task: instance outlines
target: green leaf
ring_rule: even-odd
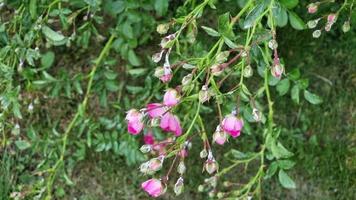
[[[37,0],[30,0],[29,5],[29,11],[32,19],[36,19],[37,17]]]
[[[42,31],[46,38],[49,42],[56,46],[58,46],[62,45],[66,43],[66,37],[62,35],[63,34],[57,32],[53,30],[47,26],[43,26],[42,29]]]
[[[279,0],[279,2],[287,8],[290,9],[292,9],[298,5],[299,1],[300,0]]]
[[[168,0],[155,0],[155,2],[154,7],[156,11],[159,14],[157,15],[163,16],[165,13],[166,15],[166,13],[168,9]]]
[[[297,84],[293,86],[291,90],[291,97],[294,102],[298,104],[299,104],[300,100],[300,97],[299,92],[300,94],[299,84],[298,86]]]
[[[322,98],[317,95],[312,93],[307,90],[305,90],[304,93],[304,97],[309,103],[314,104],[316,105],[321,103],[323,102]]]
[[[285,95],[288,91],[290,87],[290,83],[289,79],[286,78],[278,82],[277,86],[276,87],[277,90],[280,96],[281,96]]]
[[[264,178],[265,179],[271,178],[277,171],[278,167],[278,163],[276,162],[272,162],[267,170],[267,171]]]
[[[24,140],[18,140],[14,142],[16,143],[15,144],[17,147],[18,148],[21,150],[24,150],[32,146],[31,145],[29,142],[28,142]]]
[[[293,28],[297,30],[302,30],[306,28],[305,24],[301,18],[294,12],[290,11],[289,13],[289,17],[290,23]]]
[[[300,78],[300,72],[299,68],[294,68],[293,70],[288,73],[288,77],[292,80],[296,81],[297,80]]]
[[[266,3],[260,3],[250,11],[247,15],[244,21],[243,28],[248,29],[246,28],[251,28],[255,23],[258,18],[261,17],[261,16],[264,11],[266,7]]]
[[[275,21],[277,25],[277,26],[282,27],[286,26],[288,22],[288,16],[287,11],[278,4],[276,5],[272,8],[272,10]]]
[[[200,27],[203,28],[206,33],[211,36],[216,37],[217,37],[221,35],[215,30],[209,27],[203,26]]]
[[[297,188],[295,183],[288,175],[284,170],[280,170],[278,175],[279,179],[279,181],[284,188],[293,189]]]
[[[140,66],[141,64],[141,60],[137,56],[134,51],[135,50],[130,49],[128,53],[128,61],[129,61],[131,65],[136,66]]]
[[[236,44],[226,37],[223,37],[224,39],[225,44],[232,49],[239,47],[236,45]]]
[[[135,68],[137,69],[132,69],[128,70],[128,73],[131,75],[136,76],[140,76],[144,75],[147,70],[147,68]]]
[[[51,51],[50,51],[46,52],[46,53],[42,55],[41,60],[41,65],[42,67],[47,69],[48,68],[52,66],[54,62],[55,58],[55,54]]]
[[[230,26],[230,13],[228,12],[221,15],[219,16],[218,23],[218,29],[219,33],[220,33],[224,36],[228,37],[229,38],[233,38],[234,36],[233,32]]]
[[[278,160],[277,163],[280,168],[287,170],[287,169],[291,169],[295,164],[295,162],[290,160]]]
[[[271,149],[272,153],[277,159],[282,158],[288,158],[294,155],[293,153],[289,151],[279,142],[277,143],[279,144],[273,143],[272,142]]]

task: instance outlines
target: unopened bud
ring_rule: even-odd
[[[258,109],[254,108],[253,109],[252,114],[255,121],[258,122],[262,120],[262,114]]]
[[[280,64],[274,64],[276,65],[272,66],[271,72],[274,77],[278,79],[280,79],[284,71],[284,66]]]
[[[268,44],[269,48],[273,50],[278,48],[278,44],[276,40],[272,39],[273,40],[270,40]]]
[[[253,74],[253,70],[251,66],[249,65],[247,65],[243,71],[243,76],[247,78],[251,77]]]
[[[216,62],[219,64],[224,63],[227,59],[230,53],[229,51],[224,51],[220,52],[219,54],[217,54],[216,58]]]
[[[201,91],[199,93],[199,100],[202,104],[203,103],[209,100],[211,96],[211,95],[207,86],[205,85],[203,85]]]
[[[199,185],[198,188],[198,192],[203,192],[205,188],[204,185]]]
[[[143,153],[147,153],[151,151],[152,150],[152,146],[147,144],[146,144],[142,146],[141,145],[140,151]]]
[[[206,149],[203,149],[200,153],[200,158],[206,158],[208,155],[208,153]]]
[[[321,35],[321,30],[315,30],[312,35],[314,39],[315,38],[319,38]]]
[[[155,69],[154,76],[158,78],[159,78],[163,76],[164,74],[164,68],[162,67],[158,67]]]
[[[225,195],[226,194],[222,192],[218,192],[217,194],[217,198],[220,199],[222,199]]]
[[[159,24],[156,29],[157,32],[162,35],[167,33],[169,29],[169,23],[164,23],[166,24]]]
[[[223,145],[227,140],[227,134],[223,131],[221,129],[219,125],[216,129],[215,133],[213,135],[213,142],[218,143],[216,144]]]
[[[182,193],[184,189],[184,181],[182,177],[179,177],[174,187],[174,191],[176,195],[178,195]]]
[[[345,21],[342,27],[343,32],[345,32],[345,33],[349,31],[351,27],[350,25],[350,21]]]
[[[153,62],[158,63],[162,58],[162,54],[163,56],[164,51],[160,51],[162,52],[155,53],[152,57]]]
[[[309,29],[312,29],[316,27],[319,21],[317,18],[316,20],[312,20],[308,21],[307,25]]]
[[[205,170],[206,170],[208,174],[212,174],[217,171],[218,171],[219,167],[217,161],[216,163],[215,159],[211,160],[207,160],[205,164]]]
[[[177,172],[182,175],[183,174],[185,173],[186,169],[186,167],[183,161],[181,161],[178,166],[177,168]]]
[[[215,192],[214,191],[210,191],[208,194],[209,197],[211,198],[215,197]]]
[[[190,84],[192,80],[193,76],[192,74],[187,74],[189,75],[184,76],[182,80],[182,86],[185,86]]]
[[[217,76],[221,75],[223,71],[223,69],[220,64],[215,64],[210,67],[212,75]]]
[[[310,3],[307,7],[308,9],[308,13],[312,14],[316,12],[317,12],[318,8],[318,5],[314,3]]]

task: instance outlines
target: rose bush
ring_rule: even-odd
[[[1,168],[4,175],[13,173],[19,176],[2,176],[1,196],[5,198],[52,199],[65,197],[67,188],[75,185],[72,178],[79,163],[92,155],[123,156],[128,166],[137,165],[146,178],[141,184],[141,189],[154,198],[173,192],[178,196],[188,188],[191,171],[197,175],[196,167],[201,172],[199,186],[193,189],[207,194],[212,198],[230,198],[245,199],[261,197],[264,182],[276,176],[282,186],[289,189],[296,188],[296,184],[287,172],[295,165],[295,153],[291,152],[285,137],[289,132],[276,114],[282,112],[278,106],[281,101],[294,105],[302,105],[301,95],[310,104],[320,104],[324,101],[309,86],[309,80],[283,56],[289,51],[281,46],[279,30],[283,27],[291,27],[297,31],[314,30],[308,37],[316,39],[337,29],[339,23],[343,32],[350,31],[354,1],[348,0],[341,2],[327,1],[307,2],[276,0],[252,0],[224,1],[209,0],[177,2],[162,0],[134,1],[112,0],[33,0],[0,1],[1,16],[0,33],[0,60],[1,144],[2,162],[14,160],[19,164],[17,168]],[[292,101],[283,96],[289,93]]]

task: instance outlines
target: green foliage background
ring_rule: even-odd
[[[154,98],[158,100],[162,86],[153,76],[155,65],[151,60],[151,55],[158,50],[157,46],[161,37],[156,31],[156,26],[183,15],[195,5],[196,1],[136,0],[73,0],[69,1],[31,0],[2,1],[7,6],[1,7],[0,34],[0,127],[1,131],[0,166],[0,199],[8,199],[12,195],[19,199],[42,199],[45,192],[46,170],[59,159],[63,133],[84,97],[90,71],[111,34],[116,34],[117,38],[113,41],[111,52],[106,55],[93,78],[93,87],[86,115],[80,116],[68,140],[68,148],[65,155],[65,168],[61,168],[55,183],[54,196],[59,199],[148,199],[138,188],[144,179],[137,171],[138,163],[146,158],[138,150],[142,142],[140,138],[128,135],[124,121],[124,112],[133,107],[140,107]],[[297,190],[284,190],[278,183],[278,177],[271,178],[264,183],[263,196],[267,199],[355,199],[356,190],[355,125],[356,45],[356,34],[354,26],[345,35],[341,30],[339,22],[330,33],[324,34],[318,39],[312,38],[309,30],[295,31],[305,25],[289,17],[289,23],[281,21],[282,26],[278,31],[279,51],[282,55],[290,80],[288,86],[282,85],[274,91],[277,122],[284,126],[282,139],[289,150],[295,153],[294,160],[296,164],[289,174],[297,184]],[[184,197],[174,197],[172,193],[165,195],[162,199],[206,199],[206,194],[197,192],[197,187],[205,179],[201,174],[201,164],[192,159],[187,163],[189,176]],[[219,1],[216,10],[209,10],[206,18],[198,23],[216,28],[217,16],[227,11],[236,12],[241,1]],[[324,101],[316,106],[301,100],[298,106],[293,86],[309,84],[310,90],[320,95]],[[191,54],[198,55],[206,53],[204,47],[211,43],[206,34],[200,30],[196,44],[191,48],[187,42],[182,48]],[[311,17],[304,12],[307,1],[279,1],[292,8],[305,21]],[[245,149],[257,141],[250,137],[237,145]],[[241,168],[231,173],[237,178],[244,172]],[[208,119],[215,115],[206,108],[206,115]],[[222,153],[233,145],[231,144],[217,150]],[[198,157],[199,152],[191,152],[190,157]],[[298,99],[304,97],[302,91]]]

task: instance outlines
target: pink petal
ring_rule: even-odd
[[[147,112],[150,117],[153,118],[161,117],[166,111],[165,107],[162,104],[158,103],[151,103],[147,105]]]

